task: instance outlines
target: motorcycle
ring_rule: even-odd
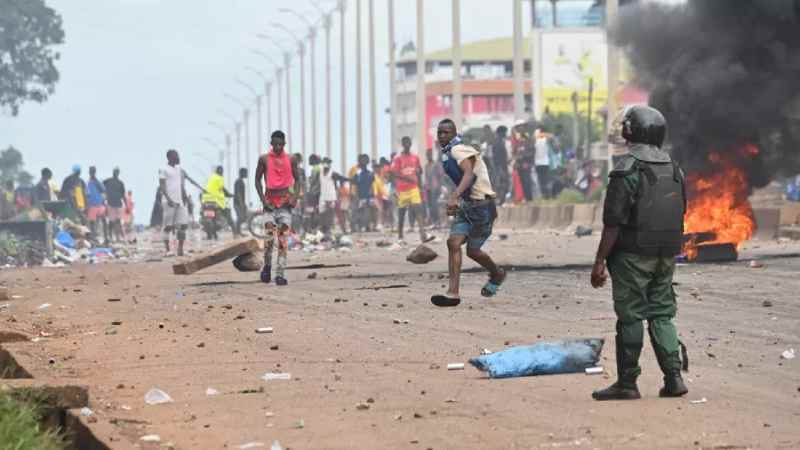
[[[218,240],[218,232],[223,229],[224,223],[224,217],[217,204],[213,202],[206,202],[202,204],[201,213],[201,225],[205,233],[208,240]]]

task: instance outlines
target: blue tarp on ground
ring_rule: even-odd
[[[596,366],[599,360],[604,340],[597,338],[571,339],[550,342],[543,342],[528,346],[513,347],[500,352],[473,358],[469,362],[479,370],[486,372],[492,378],[505,378],[527,376],[583,372],[587,368]]]

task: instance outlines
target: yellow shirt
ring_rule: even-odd
[[[208,181],[205,189],[206,193],[203,194],[201,199],[203,203],[215,202],[222,210],[226,207],[226,198],[224,192],[224,177],[216,173],[211,175]]]

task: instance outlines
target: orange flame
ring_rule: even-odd
[[[708,159],[711,164],[712,169],[702,173],[692,173],[686,176],[688,202],[684,228],[686,234],[703,233],[712,233],[714,238],[700,242],[696,239],[691,239],[684,244],[684,251],[689,260],[696,259],[699,245],[731,243],[737,246],[751,238],[756,228],[756,224],[751,206],[748,200],[750,189],[749,181],[745,172],[740,165],[743,160],[751,158],[757,154],[759,150],[755,145],[746,144],[735,152],[710,153]]]

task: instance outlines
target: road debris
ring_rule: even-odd
[[[447,370],[464,370],[465,366],[465,364],[463,363],[451,363],[447,365]]]
[[[428,247],[424,245],[420,245],[412,251],[406,258],[407,261],[416,264],[426,264],[432,261],[437,258],[438,254],[434,251]]]
[[[145,442],[155,442],[153,443],[161,442],[161,440],[160,436],[155,434],[150,434],[152,435],[147,435],[140,437],[140,441]]]
[[[244,449],[259,448],[264,447],[267,445],[265,443],[261,442],[249,442],[238,446],[238,449]]]
[[[87,407],[83,407],[80,411],[80,415],[84,417],[89,417],[93,415],[94,413],[91,409]]]
[[[772,302],[768,300],[764,300],[762,303],[762,306],[765,307],[772,307],[773,305],[773,303]]]
[[[752,268],[763,268],[764,266],[765,265],[761,262],[757,260],[751,260],[749,264],[749,267]]]
[[[701,404],[706,403],[708,402],[707,398],[703,397],[703,398],[695,400],[692,400],[691,399],[690,404]]]
[[[258,334],[264,334],[273,333],[273,328],[271,327],[261,327],[259,328],[258,328],[254,331]]]
[[[211,387],[207,388],[206,393],[207,396],[212,396],[219,395],[220,393],[220,392],[213,388],[209,388]]]
[[[279,380],[290,380],[291,378],[291,374],[289,373],[275,373],[269,372],[262,376],[262,379],[266,381]]]
[[[585,373],[588,375],[593,375],[602,374],[604,371],[603,367],[589,367],[585,369]]]
[[[178,263],[173,265],[173,273],[177,275],[187,275],[192,274],[200,270],[247,253],[257,253],[260,249],[260,245],[257,239],[251,238],[240,239],[219,247],[207,253],[202,254],[184,262]]]
[[[272,445],[270,449],[271,450],[283,450],[279,441],[275,440]]]
[[[359,410],[368,410],[370,409],[370,405],[367,403],[362,402],[357,404],[356,405],[356,409]]]
[[[781,358],[786,360],[790,360],[795,358],[795,352],[794,348],[789,348],[791,349],[786,350],[781,354]]]
[[[487,372],[491,378],[500,378],[585,372],[585,368],[597,366],[604,343],[603,339],[593,338],[591,339],[568,339],[550,342],[541,342],[534,345],[513,347],[490,355],[484,355],[468,360],[472,365],[482,372]]]
[[[174,400],[165,392],[157,388],[152,388],[146,393],[144,398],[146,403],[149,405],[155,405],[168,403],[172,403]]]
[[[48,308],[52,305],[49,303],[45,303],[36,308],[39,310],[43,310]]]

